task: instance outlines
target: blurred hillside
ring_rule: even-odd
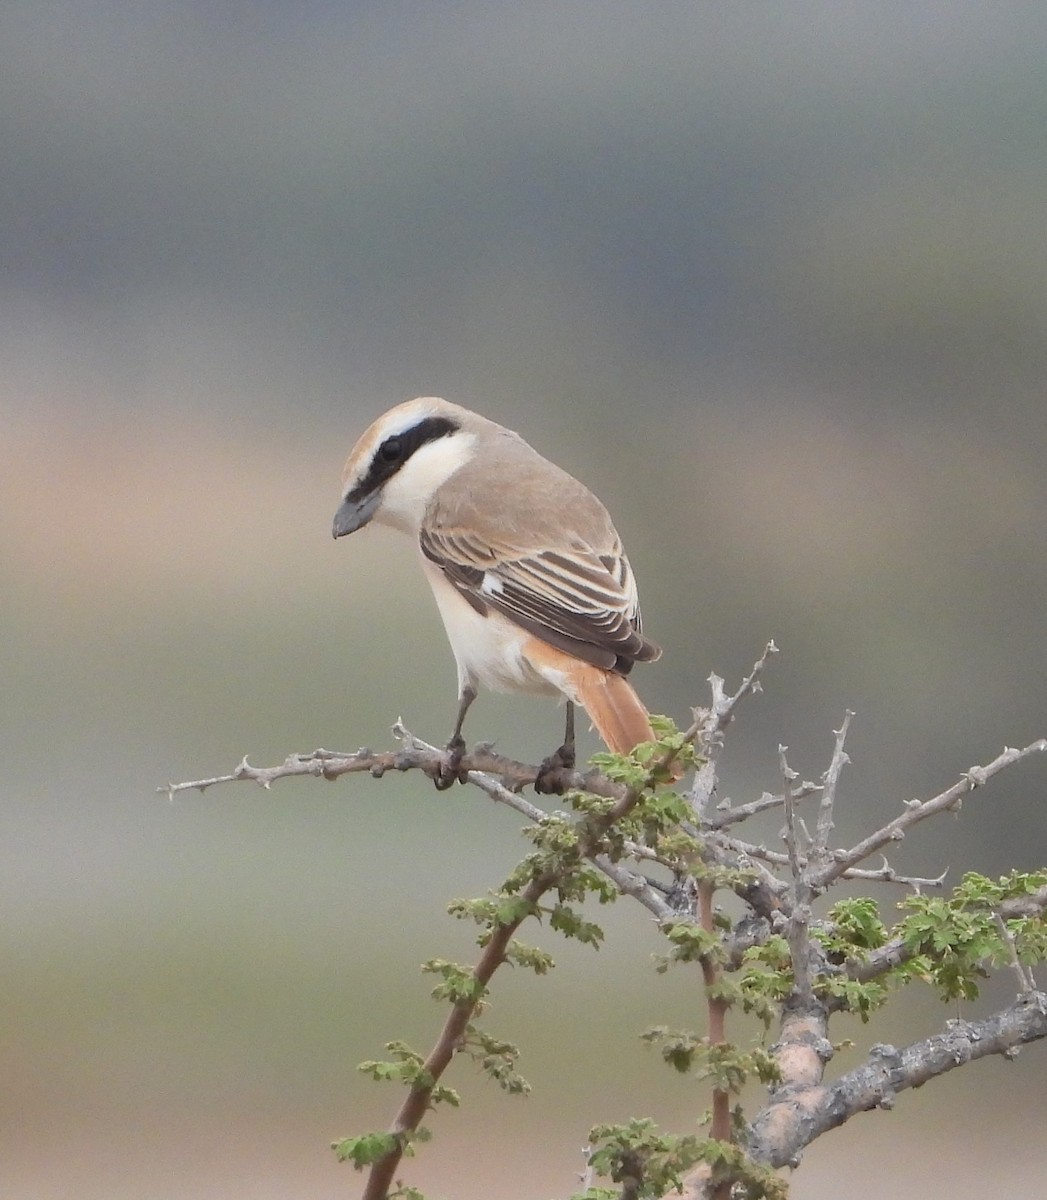
[[[344,454],[374,415],[411,394],[443,394],[507,424],[598,491],[616,517],[640,580],[646,626],[667,652],[636,681],[652,708],[684,717],[713,670],[736,682],[772,636],[783,650],[730,736],[726,774],[736,800],[775,786],[779,741],[806,778],[824,769],[843,710],[857,709],[837,833],[843,841],[1009,745],[1047,734],[1044,614],[1047,609],[1047,279],[1044,56],[1047,12],[982,5],[766,6],[268,4],[253,8],[11,1],[0,15],[0,609],[3,1022],[0,1192],[36,1200],[352,1197],[360,1179],[329,1160],[331,1139],[387,1120],[392,1098],[352,1069],[396,1035],[424,1043],[437,1020],[418,961],[469,953],[469,933],[441,914],[446,900],[495,887],[524,850],[514,819],[461,790],[439,798],[415,778],[220,790],[167,803],[154,786],[308,749],[387,745],[394,718],[438,741],[453,721],[455,670],[427,590],[404,545],[377,531],[333,545],[329,532]],[[588,1125],[642,1111],[679,1126],[695,1109],[694,1097],[636,1044],[647,1024],[692,1021],[689,982],[650,971],[654,934],[623,904],[599,957],[555,946],[561,965],[549,980],[501,982],[491,1027],[522,1042],[532,1098],[511,1103],[460,1071],[467,1102],[410,1170],[429,1194],[531,1200],[569,1193]],[[850,1197],[982,1197],[986,1186],[1035,1195],[1042,1167],[1027,1155],[1033,1117],[1047,1099],[1041,1050],[1013,1064],[983,1063],[815,1144],[793,1184],[798,1200],[838,1196],[841,1162],[876,1164],[847,1177]],[[1044,764],[1031,763],[972,798],[961,816],[900,846],[894,865],[923,873],[1045,864]],[[481,698],[470,731],[521,757],[541,756],[560,732],[556,711],[525,699]],[[872,1040],[922,1036],[942,1015],[916,996]],[[493,1148],[467,1181],[459,1166],[479,1135]]]

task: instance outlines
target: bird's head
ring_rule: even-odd
[[[426,508],[436,489],[471,458],[484,419],[441,398],[425,397],[402,403],[383,414],[362,435],[350,453],[343,474],[343,499],[333,521],[333,536],[337,538],[353,532],[374,520],[416,535],[419,531]]]

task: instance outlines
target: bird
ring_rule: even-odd
[[[421,397],[396,405],[374,421],[353,446],[343,472],[341,502],[334,517],[332,535],[339,539],[374,522],[405,533],[414,540],[457,664],[459,709],[443,766],[433,779],[441,790],[461,777],[464,720],[480,688],[558,697],[566,701],[565,742],[541,764],[534,786],[539,792],[561,792],[559,769],[575,766],[574,705],[581,705],[610,751],[624,755],[654,737],[647,709],[626,677],[635,663],[656,661],[662,649],[643,633],[636,582],[620,538],[605,507],[586,486],[533,449],[519,434],[464,407],[437,397]]]

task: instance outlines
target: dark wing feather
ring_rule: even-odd
[[[580,541],[566,550],[523,552],[509,544],[491,545],[459,527],[454,529],[422,527],[419,544],[424,555],[441,568],[448,580],[477,611],[497,610],[528,632],[584,661],[626,675],[635,662],[657,659],[660,649],[643,636],[633,574],[619,544],[609,553],[599,554]]]

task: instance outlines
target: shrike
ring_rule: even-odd
[[[459,704],[447,765],[436,784],[445,788],[457,778],[464,747],[462,724],[479,687],[565,697],[568,704],[564,745],[544,762],[535,788],[543,791],[542,777],[560,766],[574,766],[573,704],[582,704],[604,742],[613,752],[626,753],[653,736],[647,711],[626,677],[635,662],[657,660],[661,649],[642,634],[636,583],[619,537],[604,506],[585,486],[536,452],[516,433],[444,399],[425,397],[399,404],[374,421],[351,450],[343,475],[343,499],[332,524],[335,539],[376,521],[407,533],[416,542],[457,663]]]

